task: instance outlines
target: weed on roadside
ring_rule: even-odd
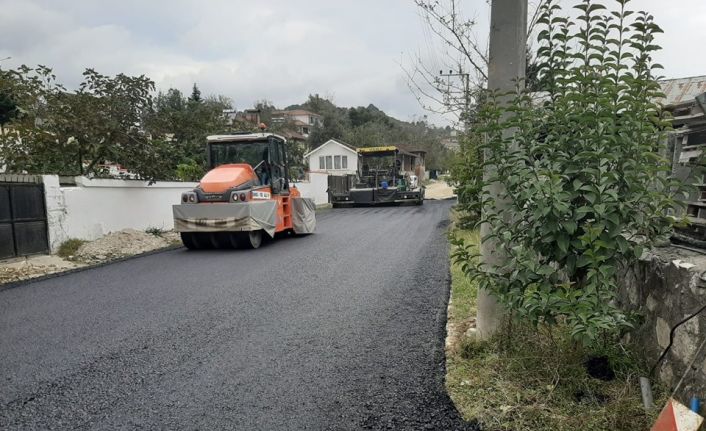
[[[150,227],[146,229],[145,228],[145,232],[152,235],[159,237],[162,237],[165,231],[163,229],[156,227]]]
[[[86,243],[88,241],[72,238],[65,241],[60,245],[58,250],[57,255],[65,259],[72,259],[76,254],[80,246]]]

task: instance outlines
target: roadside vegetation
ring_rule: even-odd
[[[78,251],[81,246],[88,241],[72,238],[63,242],[60,246],[57,252],[57,255],[65,259],[71,260],[76,256]]]
[[[145,232],[149,234],[153,235],[157,237],[161,237],[164,235],[165,231],[162,229],[158,227],[150,227],[146,229],[145,228]]]
[[[452,300],[448,310],[449,326],[457,333],[448,335],[458,341],[447,348],[447,389],[455,405],[466,420],[477,420],[485,431],[555,430],[560,431],[592,430],[621,431],[648,429],[656,417],[657,411],[646,413],[642,405],[638,377],[647,373],[646,365],[625,344],[611,340],[588,347],[575,343],[566,327],[532,326],[519,321],[513,321],[505,325],[493,340],[478,343],[472,336],[463,336],[474,322],[478,284],[466,277],[460,263],[452,263]],[[478,230],[459,229],[460,214],[454,210],[451,233],[473,247],[477,247],[480,239]],[[668,394],[664,387],[654,386],[655,404],[663,405]],[[589,370],[600,378],[592,377]]]
[[[451,174],[460,201],[451,234],[453,286],[449,328],[468,332],[449,345],[447,386],[464,417],[477,420],[488,430],[647,430],[657,414],[643,410],[638,377],[649,374],[646,365],[625,340],[640,318],[624,311],[616,300],[620,270],[632,266],[650,246],[669,237],[674,221],[672,215],[684,186],[670,176],[670,163],[662,157],[670,122],[658,102],[662,96],[657,79],[660,66],[653,63],[656,35],[662,32],[649,13],[630,11],[630,0],[574,1],[573,19],[556,0],[546,0],[536,14],[537,47],[531,87],[518,86],[509,93],[481,91],[473,111],[468,113],[470,127],[461,141],[461,152]],[[496,335],[488,340],[476,340],[472,328],[477,290],[482,288],[497,299],[504,317]],[[481,260],[477,228],[482,221],[488,228],[483,257],[492,251],[500,259]],[[662,406],[666,397],[664,389],[655,386],[655,403]]]

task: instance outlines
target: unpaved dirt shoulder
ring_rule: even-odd
[[[441,180],[433,180],[426,186],[425,195],[426,199],[438,200],[451,199],[456,196],[452,187],[448,185],[447,181]]]

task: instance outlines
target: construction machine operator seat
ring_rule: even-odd
[[[269,185],[270,183],[269,171],[268,154],[268,148],[264,148],[262,160],[257,166],[256,170],[255,170],[261,185]]]

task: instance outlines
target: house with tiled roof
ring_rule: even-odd
[[[302,109],[296,109],[292,110],[286,110],[274,111],[272,114],[272,123],[275,125],[287,123],[292,126],[295,130],[306,138],[308,138],[314,126],[323,126],[323,118],[321,115]]]

